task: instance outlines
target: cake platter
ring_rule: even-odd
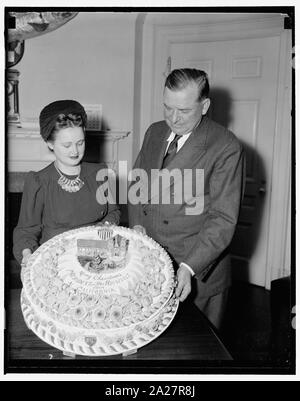
[[[90,226],[69,231],[56,236],[39,247],[31,256],[26,266],[22,268],[21,278],[23,285],[21,296],[21,307],[26,324],[38,337],[50,345],[61,350],[67,355],[106,356],[119,354],[128,355],[159,337],[170,325],[178,310],[178,301],[174,294],[175,278],[172,262],[164,249],[151,238],[127,228],[115,226]]]

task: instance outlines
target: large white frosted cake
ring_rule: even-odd
[[[131,352],[155,339],[167,328],[175,315],[179,303],[174,296],[174,273],[171,260],[165,251],[154,241],[150,238],[127,228],[114,226],[92,226],[69,231],[55,237],[44,244],[33,253],[26,267],[22,269],[23,290],[21,296],[21,304],[25,322],[41,339],[55,347],[69,353],[85,355],[108,355]]]

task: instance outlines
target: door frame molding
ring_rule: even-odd
[[[195,41],[200,42],[230,40],[246,38],[256,38],[274,36],[279,36],[283,33],[284,16],[279,14],[269,15],[259,14],[248,18],[239,19],[238,17],[230,21],[211,22],[207,23],[203,22],[203,14],[199,13],[199,23],[195,22],[195,15],[192,16],[183,14],[180,17],[180,25],[178,17],[174,19],[175,25],[172,21],[172,17],[167,14],[163,17],[154,13],[148,13],[143,20],[143,34],[136,37],[136,43],[142,45],[142,55],[139,60],[141,70],[141,74],[137,83],[140,89],[140,109],[135,117],[139,122],[139,127],[134,146],[135,153],[133,156],[134,160],[142,143],[145,132],[151,123],[161,118],[162,114],[162,108],[161,104],[156,104],[155,99],[159,98],[162,93],[165,75],[168,71],[168,58],[170,55],[170,48],[173,43],[183,43],[186,41]],[[193,23],[188,22],[192,19]]]
[[[193,15],[193,24],[189,23],[189,15],[181,15],[181,22],[172,23],[166,14],[164,24],[161,17],[149,13],[143,21],[143,36],[135,39],[141,43],[143,50],[141,60],[141,74],[139,84],[141,102],[137,119],[139,126],[138,132],[135,136],[134,159],[135,159],[143,141],[144,134],[149,125],[160,118],[162,108],[161,104],[155,104],[155,99],[161,97],[165,74],[169,71],[168,60],[171,44],[195,41],[200,42],[280,36],[280,61],[278,81],[276,113],[277,117],[274,138],[270,210],[268,219],[269,229],[265,283],[265,288],[270,288],[270,280],[286,274],[289,270],[289,259],[288,254],[290,235],[289,231],[290,223],[290,180],[291,172],[290,165],[291,157],[290,153],[291,135],[290,113],[291,83],[289,68],[291,58],[289,54],[291,48],[290,31],[284,30],[284,15],[277,14],[271,15],[257,15],[248,19],[204,23],[202,14],[197,24]]]
[[[292,108],[291,87],[292,59],[292,43],[290,30],[286,30],[281,33],[279,74],[278,81],[277,101],[276,112],[276,120],[273,155],[272,178],[271,201],[269,227],[269,236],[267,257],[266,282],[266,288],[270,290],[271,281],[291,274],[291,256],[290,252],[291,246],[291,143],[292,136],[291,129],[291,112]]]

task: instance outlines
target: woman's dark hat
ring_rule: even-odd
[[[86,126],[87,120],[87,116],[85,111],[83,107],[79,102],[72,100],[60,100],[51,103],[44,107],[40,114],[39,119],[40,129],[40,133],[43,139],[47,141],[52,131],[55,126],[57,118],[61,113],[66,115],[71,114],[80,114],[82,118],[84,126]]]

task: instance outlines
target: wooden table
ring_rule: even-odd
[[[142,366],[143,361],[154,361],[152,365],[161,361],[168,361],[168,366],[179,366],[170,361],[180,360],[180,366],[190,366],[192,361],[199,361],[202,367],[201,362],[226,361],[231,361],[232,358],[219,338],[217,334],[207,320],[194,304],[186,301],[180,305],[177,314],[169,327],[154,341],[139,349],[136,353],[126,356],[120,355],[101,357],[94,357],[76,356],[76,361],[83,361],[93,360],[93,363],[97,362],[99,367],[100,360],[105,361],[105,366],[118,362],[118,366],[131,366],[129,362],[135,361],[135,366]],[[68,360],[73,359],[63,355],[62,351],[54,348],[38,338],[32,331],[28,329],[24,321],[20,306],[20,289],[10,289],[7,301],[7,315],[6,346],[8,361],[8,366],[22,366],[22,361],[26,361],[26,366],[38,366],[33,360],[48,360],[49,364],[59,360],[60,366]],[[217,366],[214,362],[211,366]]]

